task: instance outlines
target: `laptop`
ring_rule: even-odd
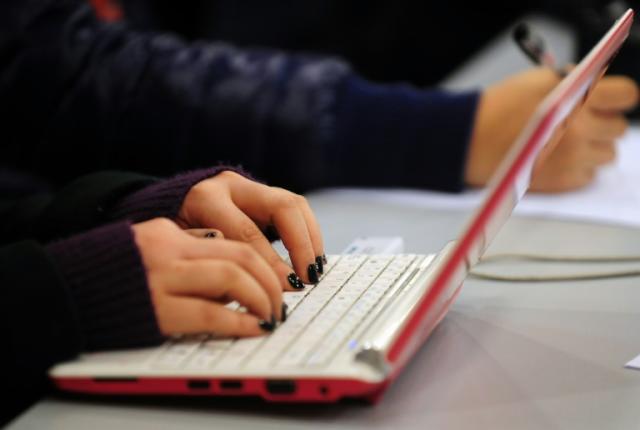
[[[329,255],[324,275],[318,284],[299,292],[285,292],[284,299],[289,306],[289,318],[268,336],[240,339],[217,338],[211,335],[191,336],[171,339],[159,347],[84,354],[75,360],[54,366],[49,373],[58,389],[82,393],[107,394],[242,396],[258,396],[272,402],[334,402],[345,397],[362,398],[375,402],[402,371],[411,358],[446,314],[457,295],[470,268],[476,264],[529,186],[531,176],[561,134],[567,123],[586,98],[628,35],[633,19],[633,10],[628,10],[591,51],[558,85],[537,108],[490,182],[486,196],[456,241],[448,244],[438,255]]]

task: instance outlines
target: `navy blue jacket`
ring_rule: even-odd
[[[85,0],[5,0],[0,8],[0,116],[1,126],[0,164],[40,175],[55,183],[63,183],[79,175],[102,169],[124,169],[162,175],[209,165],[218,161],[242,165],[258,178],[299,191],[337,185],[415,187],[448,190],[461,190],[467,146],[477,103],[478,93],[455,95],[437,91],[426,91],[403,85],[377,85],[361,78],[340,60],[259,49],[241,50],[222,43],[187,43],[172,35],[132,31],[125,23],[100,23]]]

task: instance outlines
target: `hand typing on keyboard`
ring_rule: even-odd
[[[317,283],[326,261],[320,228],[305,198],[280,188],[272,187],[258,183],[232,171],[226,171],[195,185],[188,193],[176,220],[182,228],[216,228],[223,232],[226,238],[250,244],[268,263],[276,273],[283,289],[296,291],[304,288],[303,282],[313,284]],[[295,273],[291,269],[274,250],[264,233],[269,229],[275,229],[289,252]]]
[[[281,320],[286,314],[286,307],[283,303],[281,286],[274,270],[252,247],[243,243],[219,239],[196,238],[183,231],[171,221],[164,219],[157,219],[133,225],[135,240],[142,256],[157,322],[164,335],[203,333],[214,333],[221,336],[255,336],[274,330],[277,320]],[[238,312],[225,306],[230,301],[238,301],[247,311]]]
[[[367,320],[378,316],[406,286],[420,264],[432,259],[414,255],[346,255],[342,256],[329,256],[324,276],[320,283],[305,290],[285,293],[284,298],[290,312],[289,318],[278,330],[269,336],[246,339],[235,339],[215,337],[186,337],[170,340],[160,352],[149,359],[149,363],[153,368],[168,369],[215,369],[238,370],[246,367],[257,368],[292,368],[325,366],[337,355],[338,351],[357,347],[359,334],[367,325]],[[232,303],[227,306],[231,309],[243,309],[239,303]]]
[[[143,258],[158,324],[164,335],[212,334],[218,337],[240,337],[253,336],[274,330],[278,321],[286,319],[287,306],[282,297],[282,290],[304,291],[304,283],[317,284],[326,263],[319,226],[307,202],[303,197],[282,189],[260,184],[232,171],[222,171],[193,185],[184,198],[173,224],[168,220],[155,220],[132,226]],[[288,251],[293,269],[276,253],[266,236],[269,229],[279,235]],[[242,308],[238,310],[225,305],[232,301],[238,302]],[[219,233],[216,240],[211,240],[210,229],[216,229]]]

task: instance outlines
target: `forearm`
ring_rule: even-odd
[[[374,84],[358,78],[353,78],[346,82],[338,109],[336,133],[330,145],[329,158],[326,162],[327,170],[333,177],[326,177],[327,184],[336,185],[423,188],[450,191],[460,191],[464,186],[464,172],[479,96],[476,91],[457,94],[434,90],[422,90],[409,86],[389,86]]]
[[[77,174],[77,163],[70,163],[69,153],[82,160],[84,172],[108,167],[169,175],[181,170],[214,164],[218,160],[242,165],[261,179],[299,191],[332,185],[378,185],[431,187],[457,190],[475,104],[472,96],[458,106],[444,96],[396,86],[375,86],[357,77],[345,64],[334,59],[292,55],[266,50],[240,50],[221,43],[188,44],[167,35],[134,32],[123,25],[99,23],[83,0],[61,2],[31,26],[29,32],[11,48],[21,53],[6,70],[4,80],[12,84],[2,89],[6,118],[31,117],[34,123],[49,126],[9,130],[9,147],[17,147],[20,139],[39,143],[27,150],[8,151],[9,159],[58,179]],[[369,173],[370,162],[391,156],[384,181],[379,171]],[[52,70],[34,86],[33,70]],[[415,178],[416,166],[434,178]],[[36,108],[23,102],[41,99]]]
[[[83,343],[75,309],[66,285],[55,264],[44,248],[35,242],[26,241],[0,247],[0,271],[4,325],[3,330],[10,342],[8,354],[11,358],[12,373],[28,381],[40,376],[55,362],[71,358],[80,351]]]
[[[338,82],[348,69],[344,64],[330,59],[315,59],[262,50],[239,50],[221,43],[187,44],[166,34],[136,33],[125,26],[98,22],[85,1],[50,2],[50,8],[24,28],[18,29],[20,37],[5,33],[2,49],[9,61],[2,73],[3,80],[11,85],[2,86],[2,110],[13,126],[9,131],[5,159],[36,170],[60,181],[69,181],[69,175],[78,176],[80,167],[68,157],[83,160],[83,172],[114,168],[166,174],[199,166],[211,165],[218,160],[243,165],[263,178],[285,166],[306,161],[296,158],[300,151],[287,152],[288,145],[302,146],[319,134],[320,120],[332,106],[328,89]],[[33,126],[26,130],[16,125],[19,118],[30,118]],[[23,148],[18,144],[22,141],[31,142]]]
[[[112,208],[121,198],[159,180],[152,177],[130,173],[118,172],[99,172],[79,178],[55,192],[41,192],[21,198],[3,200],[0,210],[0,244],[23,239],[35,239],[41,241],[48,241],[69,236],[115,220],[111,213]]]
[[[12,395],[8,413],[12,413],[11,409],[23,407],[46,388],[47,370],[56,363],[74,358],[82,351],[152,345],[162,341],[152,307],[144,270],[131,229],[126,223],[120,223],[87,232],[46,246],[30,241],[16,243],[0,248],[0,279],[3,308],[2,327],[9,342],[3,353],[3,382]]]
[[[109,216],[113,219],[126,219],[136,223],[160,217],[172,219],[176,218],[186,196],[190,189],[198,183],[227,170],[233,171],[249,177],[248,173],[238,167],[219,165],[213,167],[200,169],[182,173],[167,179],[160,180],[121,198],[109,209]]]
[[[11,393],[0,412],[0,424],[7,420],[41,396],[46,387],[46,370],[55,362],[71,358],[80,351],[79,332],[66,289],[52,261],[43,248],[33,242],[21,242],[0,248],[0,280],[3,309],[0,319],[5,339],[1,361],[0,372],[5,389]]]

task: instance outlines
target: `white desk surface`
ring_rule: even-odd
[[[255,428],[400,429],[436,428],[441,429],[628,429],[640,427],[640,371],[622,368],[625,363],[640,352],[640,279],[631,278],[606,281],[544,284],[504,284],[469,280],[451,311],[379,404],[371,406],[348,402],[335,405],[270,405],[255,401],[204,399],[109,400],[45,399],[24,414],[8,428],[13,430],[34,429],[102,429],[127,428],[162,430],[167,429]],[[436,211],[370,202],[364,197],[346,202],[325,191],[310,197],[325,232],[329,252],[338,252],[357,235],[400,235],[406,238],[407,252],[433,252],[454,236],[466,215],[460,212]],[[640,230],[557,221],[513,218],[500,234],[492,249],[569,253],[640,253]]]

